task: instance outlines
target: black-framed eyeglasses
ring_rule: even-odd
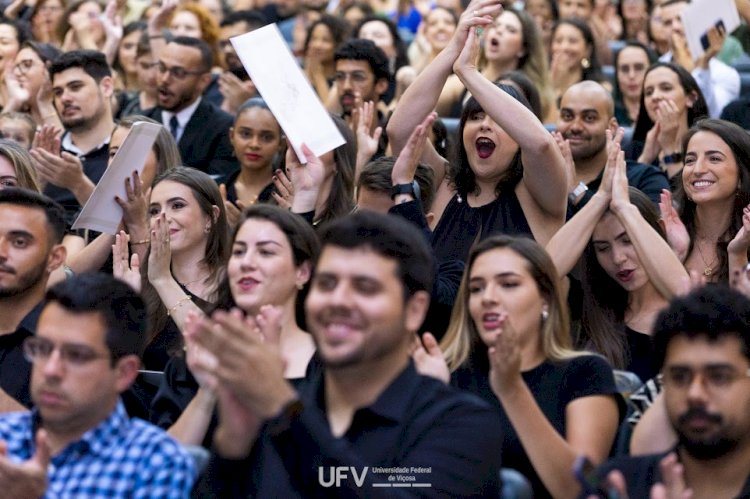
[[[688,367],[678,366],[665,366],[662,373],[662,378],[664,385],[673,389],[682,390],[688,389],[693,383],[696,376],[700,376],[703,386],[708,390],[720,391],[727,388],[737,381],[746,378],[750,378],[750,369],[743,371],[739,371],[732,366],[724,365],[711,365],[698,369],[693,369]]]
[[[48,360],[55,350],[59,351],[60,358],[68,365],[73,366],[82,366],[101,358],[111,359],[111,354],[98,352],[92,348],[84,345],[72,344],[67,344],[57,345],[51,341],[44,338],[36,337],[32,336],[27,338],[23,344],[23,349],[24,355],[29,362],[43,362]]]
[[[14,69],[17,73],[22,74],[26,74],[34,65],[34,61],[31,59],[26,59],[21,61],[14,65]]]
[[[203,70],[193,71],[187,70],[184,68],[177,66],[171,67],[167,67],[164,63],[159,62],[157,66],[159,74],[164,74],[168,72],[170,75],[176,79],[181,80],[185,79],[188,75],[201,75],[207,72]]]

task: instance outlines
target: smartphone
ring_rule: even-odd
[[[710,45],[708,38],[708,34],[704,33],[700,38],[701,44],[704,50],[708,49]],[[726,29],[723,20],[719,19],[714,26],[722,33],[726,31]]]
[[[594,495],[598,497],[608,497],[608,493],[604,481],[599,475],[596,468],[586,456],[581,455],[576,458],[573,470],[576,478],[582,487],[584,496]]]

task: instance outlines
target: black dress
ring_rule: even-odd
[[[475,242],[495,234],[521,235],[533,238],[532,232],[514,190],[510,190],[488,204],[477,207],[472,207],[467,203],[465,195],[455,194],[445,209],[433,234],[432,244],[438,263],[454,260],[466,261],[470,249]]]

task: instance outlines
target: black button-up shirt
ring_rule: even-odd
[[[193,493],[193,497],[271,497],[340,498],[363,497],[373,498],[426,497],[499,497],[499,480],[501,436],[499,418],[495,410],[475,396],[457,390],[431,378],[419,375],[411,364],[389,385],[373,404],[355,411],[350,428],[339,438],[332,435],[325,413],[323,374],[314,377],[299,390],[304,409],[287,429],[273,436],[266,429],[262,430],[249,457],[244,460],[225,460],[214,454],[205,472]],[[345,467],[346,475],[335,486],[336,467]],[[416,488],[413,483],[430,485]]]

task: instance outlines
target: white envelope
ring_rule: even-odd
[[[734,0],[695,0],[686,7],[681,14],[687,43],[693,59],[697,59],[705,53],[704,43],[707,47],[707,40],[706,36],[708,29],[720,23],[724,26],[725,31],[728,35],[739,26],[740,22],[738,11]]]
[[[237,54],[256,87],[280,125],[301,162],[307,163],[300,147],[304,142],[317,157],[345,143],[344,139],[289,50],[278,28],[273,24],[230,39]]]
[[[95,189],[72,226],[73,229],[88,229],[114,235],[121,221],[123,214],[122,209],[115,200],[115,195],[126,200],[125,180],[132,177],[133,170],[142,175],[145,162],[162,125],[146,122],[137,122],[131,128],[123,143],[97,185]]]

